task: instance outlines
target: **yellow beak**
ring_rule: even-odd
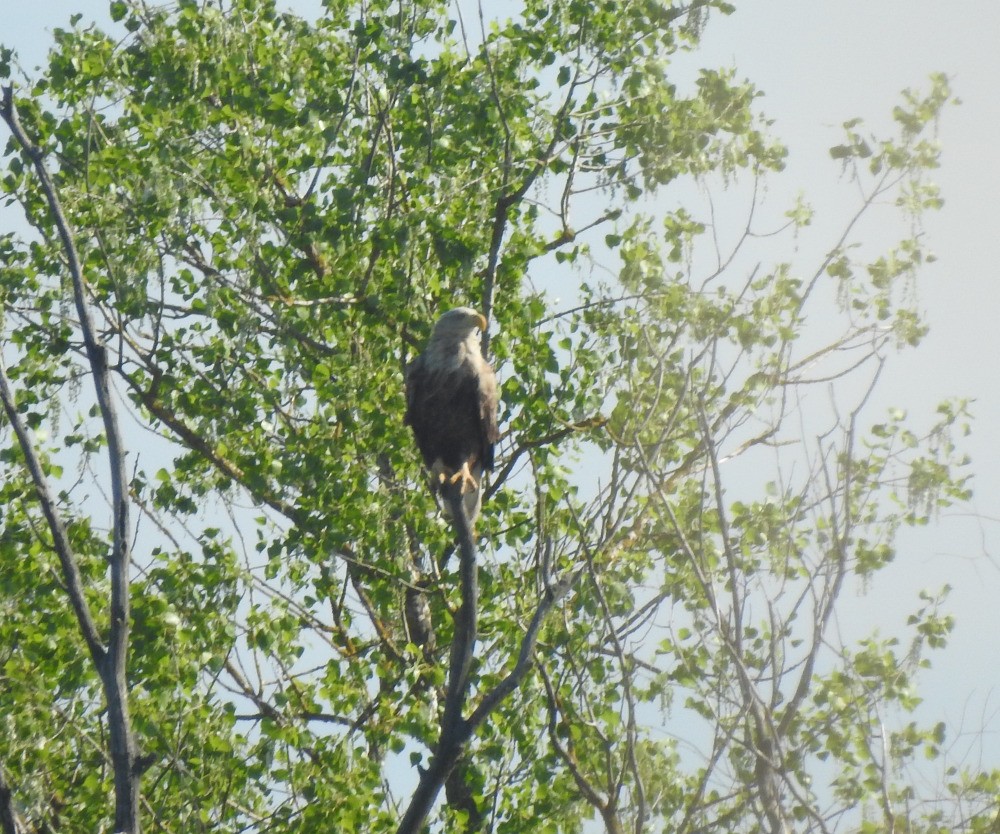
[[[480,330],[485,333],[488,327],[488,323],[486,318],[481,314],[477,313],[477,319]]]

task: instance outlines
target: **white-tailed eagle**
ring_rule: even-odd
[[[438,492],[445,483],[459,484],[470,525],[478,515],[481,501],[480,484],[484,471],[493,469],[494,447],[499,437],[497,418],[497,386],[493,369],[483,356],[477,331],[485,331],[487,322],[484,316],[467,306],[445,312],[436,323],[425,350],[408,367],[406,377],[406,423],[411,426],[424,461],[432,475],[432,489]]]

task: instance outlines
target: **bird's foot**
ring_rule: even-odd
[[[459,470],[447,479],[450,484],[461,483],[460,494],[465,494],[468,492],[474,492],[479,489],[479,484],[469,470],[468,462]]]

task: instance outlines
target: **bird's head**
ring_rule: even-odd
[[[439,318],[434,327],[432,339],[463,340],[473,333],[476,329],[485,332],[488,325],[486,318],[480,313],[470,307],[458,307],[448,311]]]

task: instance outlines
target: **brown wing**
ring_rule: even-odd
[[[425,375],[423,355],[418,355],[407,367],[405,377],[406,411],[404,421],[406,425],[414,426],[415,410],[418,399],[418,392],[423,383]]]
[[[441,406],[436,391],[439,387],[433,375],[429,372],[424,355],[420,354],[407,367],[405,386],[407,406],[404,422],[411,427],[419,449],[427,466],[431,466],[436,458],[440,457],[439,450],[441,434],[438,422]]]
[[[441,373],[429,367],[423,353],[410,364],[406,377],[406,394],[407,406],[405,421],[412,429],[425,463],[429,467],[439,460],[451,471],[458,471],[466,461],[475,461],[485,469],[492,469],[494,462],[494,445],[499,439],[497,416],[498,400],[496,380],[493,370],[484,360],[456,371]]]

